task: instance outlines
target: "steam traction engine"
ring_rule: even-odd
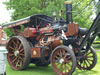
[[[74,71],[76,67],[76,65],[79,69],[84,70],[90,70],[95,66],[97,61],[97,57],[95,52],[91,45],[99,31],[100,23],[100,12],[98,15],[94,21],[94,22],[88,31],[86,28],[79,28],[78,25],[72,22],[72,4],[70,1],[66,1],[65,3],[66,9],[66,21],[61,18],[57,20],[55,16],[54,19],[48,16],[44,15],[36,15],[30,16],[26,18],[19,20],[16,21],[12,23],[6,24],[2,26],[3,29],[10,28],[12,28],[15,33],[15,36],[12,36],[8,42],[7,45],[8,53],[7,58],[10,65],[12,69],[17,70],[22,70],[27,68],[30,63],[33,63],[37,65],[38,66],[48,66],[51,62],[54,71],[59,75],[71,75]],[[20,25],[24,26],[24,28],[23,32],[20,31],[21,27]]]

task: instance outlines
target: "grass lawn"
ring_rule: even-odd
[[[53,71],[51,66],[47,67],[38,67],[34,65],[31,64],[27,70],[21,71],[16,71],[12,70],[8,64],[7,65],[7,75],[55,75],[57,74]],[[76,68],[75,73],[74,71],[73,75],[100,75],[100,52],[97,52],[98,59],[97,64],[91,71],[87,71],[86,69],[86,71],[82,70],[80,70]]]

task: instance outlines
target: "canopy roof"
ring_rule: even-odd
[[[32,26],[37,27],[35,26],[43,23],[52,23],[53,21],[54,20],[50,17],[46,15],[38,14],[40,15],[35,15],[31,16],[18,20],[15,21],[7,24],[2,25],[3,30],[4,29],[9,28],[17,28],[21,25],[24,25],[26,27],[34,27]]]

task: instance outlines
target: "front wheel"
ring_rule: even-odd
[[[97,62],[97,56],[95,50],[92,48],[90,48],[87,53],[85,53],[82,59],[81,61],[81,59],[77,61],[77,67],[82,70],[90,70],[95,67],[95,66]]]
[[[75,69],[76,67],[76,59],[74,54],[73,51],[66,46],[60,46],[56,47],[52,53],[51,58],[51,63],[54,70],[58,75],[71,75]]]

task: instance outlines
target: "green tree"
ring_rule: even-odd
[[[97,15],[100,11],[100,0],[97,2],[96,8],[97,6]]]
[[[9,1],[5,2],[6,5],[8,10],[13,10],[14,12],[13,11],[11,18],[12,16],[12,20],[15,20],[23,18],[29,16],[36,14],[45,14],[49,16],[52,16],[52,14],[55,10],[57,13],[57,18],[58,16],[59,18],[58,13],[61,8],[63,11],[63,16],[65,19],[65,8],[64,1],[67,1],[65,0],[7,0]],[[93,15],[93,11],[94,3],[92,3],[96,0],[72,0],[73,2],[73,11],[76,11],[77,13],[73,13],[73,18],[74,22],[78,22],[78,23],[81,27],[85,27],[89,28],[91,24],[93,19],[89,17],[92,15]],[[78,12],[79,12],[81,13],[78,14]]]

